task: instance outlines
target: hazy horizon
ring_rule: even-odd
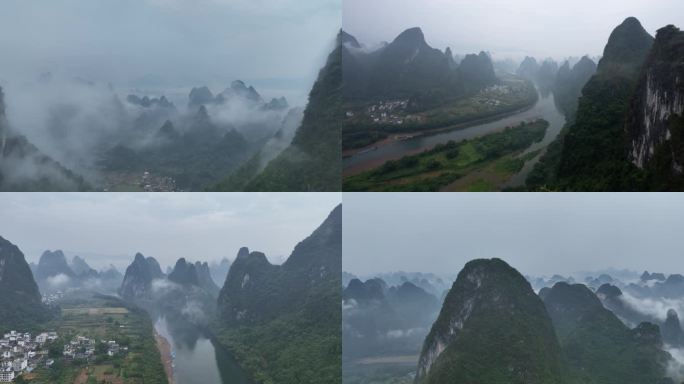
[[[335,206],[341,203],[341,193],[198,193],[176,194],[149,193],[56,193],[8,193],[0,200],[0,210],[3,214],[0,220],[0,236],[18,246],[29,262],[37,262],[44,251],[61,249],[70,261],[75,254],[84,257],[91,267],[98,269],[113,264],[123,273],[137,252],[156,258],[164,269],[175,264],[176,260],[183,257],[190,261],[218,261],[223,258],[234,259],[240,247],[247,246],[252,251],[264,252],[272,263],[279,264],[289,257],[295,245],[310,235],[325,219]]]
[[[681,248],[678,242],[679,229],[684,227],[684,197],[677,194],[534,194],[442,194],[386,193],[380,194],[344,193],[343,270],[364,277],[387,272],[430,272],[440,275],[455,276],[469,260],[481,258],[501,258],[523,274],[536,276],[565,275],[610,269],[672,273],[684,273],[681,263]]]
[[[419,27],[423,30],[427,41],[432,47],[442,50],[449,46],[456,55],[488,51],[497,59],[513,58],[518,60],[529,55],[541,59],[549,57],[559,60],[569,57],[600,56],[612,30],[626,18],[632,16],[637,17],[648,32],[654,36],[657,30],[669,24],[684,28],[684,2],[673,0],[659,0],[648,2],[637,0],[606,0],[598,8],[595,2],[588,0],[578,0],[573,2],[534,0],[524,0],[513,2],[498,0],[484,0],[476,2],[460,0],[412,0],[399,3],[389,0],[377,0],[370,2],[359,0],[345,0],[343,4],[343,29],[354,36],[363,44],[369,47],[376,46],[382,42],[390,42],[399,34],[408,28]]]
[[[217,94],[233,81],[239,79],[255,86],[266,98],[285,96],[295,105],[304,105],[309,91],[333,44],[341,19],[341,2],[337,0],[281,0],[268,2],[249,0],[201,0],[190,2],[178,0],[105,0],[96,2],[58,0],[30,2],[18,0],[3,1],[3,12],[0,16],[0,51],[4,52],[0,67],[0,86],[20,87],[48,72],[61,78],[79,78],[102,84],[112,83],[116,89],[134,89],[151,94],[161,94],[165,90],[207,85]]]

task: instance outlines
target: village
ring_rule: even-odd
[[[501,98],[505,96],[510,95],[513,91],[511,87],[507,85],[493,85],[482,90],[474,97],[474,101],[480,104],[483,104],[492,107],[497,107],[502,104]]]
[[[171,177],[154,174],[149,171],[145,171],[142,174],[135,172],[130,173],[126,172],[114,172],[107,175],[105,184],[101,187],[104,192],[118,191],[121,185],[129,186],[127,188],[133,191],[156,192],[183,192],[177,187],[175,179]]]
[[[31,372],[41,366],[48,367],[55,363],[53,359],[48,358],[48,351],[45,345],[49,342],[55,341],[58,337],[57,332],[44,332],[39,334],[33,338],[31,334],[14,331],[4,334],[2,339],[0,339],[0,382],[13,382],[16,377],[26,372]]]
[[[407,118],[404,114],[409,102],[408,98],[403,100],[395,100],[381,101],[375,104],[368,106],[365,111],[367,115],[374,123],[383,124],[402,125]],[[353,117],[355,116],[354,112],[348,111],[346,114],[347,117]]]
[[[0,341],[0,383],[12,383],[16,378],[25,373],[30,373],[39,368],[50,368],[56,361],[49,356],[48,344],[57,340],[59,335],[55,332],[43,332],[32,338],[32,334],[14,331],[5,334]],[[78,335],[62,347],[62,357],[66,360],[83,360],[89,362],[99,356],[113,357],[118,355],[127,353],[129,347],[123,347],[113,340],[101,340],[99,343],[94,339]]]

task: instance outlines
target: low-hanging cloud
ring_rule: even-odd
[[[668,310],[673,309],[679,314],[684,313],[684,298],[680,299],[669,299],[660,297],[654,298],[638,298],[626,292],[623,292],[621,299],[627,306],[641,313],[662,321],[666,321]]]
[[[67,286],[71,283],[71,278],[65,274],[56,274],[58,275],[47,277],[46,281],[49,286],[54,289],[59,288],[63,288]]]

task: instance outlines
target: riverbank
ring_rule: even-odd
[[[363,153],[373,149],[381,147],[395,141],[400,141],[413,139],[421,136],[432,135],[460,129],[465,129],[473,126],[498,120],[506,117],[524,112],[534,107],[537,101],[536,99],[534,102],[512,111],[508,111],[497,113],[491,115],[453,124],[446,124],[436,128],[420,129],[409,131],[403,131],[389,134],[387,138],[377,141],[365,146],[357,148],[342,150],[342,158],[349,158],[359,153]]]
[[[175,384],[174,382],[173,359],[171,346],[168,340],[154,329],[154,336],[156,343],[158,349],[161,356],[161,359],[167,378],[169,384]]]
[[[486,191],[497,190],[512,176],[523,168],[525,162],[537,154],[533,152],[526,156],[519,156],[534,143],[542,141],[549,125],[547,121],[540,119],[529,123],[524,122],[514,127],[509,127],[500,132],[494,133],[475,139],[458,143],[454,141],[438,145],[417,155],[404,157],[396,161],[390,161],[375,169],[345,179],[343,185],[344,191],[372,191],[376,192],[407,191],[435,191],[444,190],[471,191]]]

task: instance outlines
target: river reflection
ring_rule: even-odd
[[[154,326],[157,332],[168,340],[171,346],[174,365],[174,384],[193,384],[197,383],[208,384],[250,384],[251,382],[246,374],[227,351],[219,345],[217,345],[199,329],[192,325],[185,322],[172,320],[164,316],[157,316]]]

